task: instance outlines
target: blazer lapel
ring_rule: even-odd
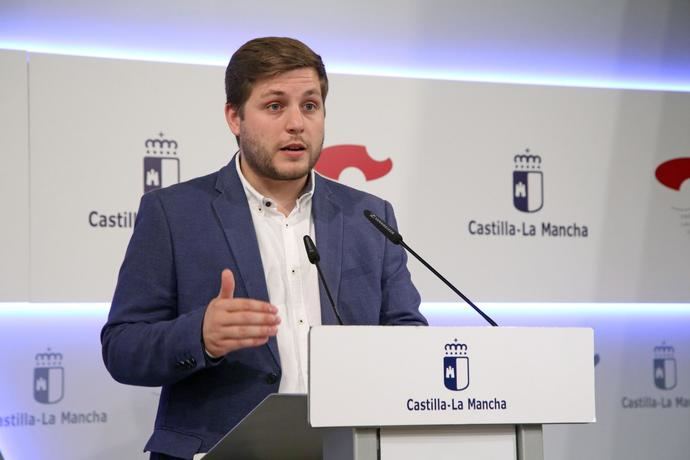
[[[312,212],[315,228],[316,245],[319,252],[321,261],[320,265],[325,279],[329,286],[335,302],[338,307],[339,290],[342,264],[343,218],[340,206],[337,203],[328,186],[328,181],[315,174],[316,180],[312,208]],[[322,325],[337,324],[337,320],[325,290],[319,282]],[[340,311],[341,317],[345,313]]]
[[[238,267],[238,273],[234,273],[237,283],[242,283],[245,287],[249,298],[265,301],[269,301],[265,277],[259,248],[246,196],[235,166],[237,159],[237,154],[229,164],[220,170],[216,182],[216,189],[221,193],[213,202],[213,207],[221,225],[227,242]],[[279,354],[275,337],[271,337],[267,345],[270,350],[277,365],[280,366]]]

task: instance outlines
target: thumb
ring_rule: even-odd
[[[219,294],[218,298],[232,299],[234,295],[234,289],[235,285],[234,276],[231,270],[227,269],[223,269],[221,276],[221,285]]]

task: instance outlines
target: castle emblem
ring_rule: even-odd
[[[456,338],[452,343],[449,343],[444,346],[443,371],[444,379],[444,384],[447,389],[455,391],[461,391],[469,387],[469,361],[467,345],[459,342]]]
[[[654,347],[654,383],[657,388],[664,390],[670,390],[676,387],[677,383],[677,372],[676,361],[674,355],[675,352],[674,347],[663,344],[660,346]]]
[[[515,169],[513,172],[513,203],[515,208],[523,212],[533,213],[539,211],[543,206],[543,174],[541,170],[542,158],[538,155],[531,155],[529,149],[526,149],[525,154],[515,155],[514,160]]]
[[[35,360],[36,366],[34,369],[33,390],[34,398],[37,402],[44,404],[55,404],[64,398],[64,369],[62,365],[63,354],[59,353],[51,352],[50,348],[44,353],[39,353],[35,355]]]
[[[177,154],[178,143],[174,140],[164,138],[162,131],[157,139],[147,139],[145,142],[146,154],[144,158],[143,178],[144,182],[144,193],[178,183],[180,180],[180,163]]]

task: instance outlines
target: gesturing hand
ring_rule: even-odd
[[[220,357],[230,352],[238,349],[263,345],[268,341],[270,336],[276,336],[280,319],[277,315],[277,308],[269,303],[257,300],[244,298],[234,298],[234,274],[228,269],[224,269],[221,275],[221,286],[219,294],[208,305],[203,319],[202,336],[206,351],[214,357]]]

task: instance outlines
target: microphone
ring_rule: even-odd
[[[364,210],[364,216],[389,240],[394,244],[400,245],[411,254],[467,303],[490,324],[493,326],[498,326],[498,324],[486,314],[429,264],[405,243],[402,236],[394,229],[374,213],[369,210]]]
[[[316,266],[317,271],[321,282],[327,294],[329,300],[339,324],[342,326],[344,324],[337,308],[334,302],[330,291],[319,265],[320,257],[315,244],[309,235],[304,235],[303,239],[307,255],[309,262]]]
[[[364,210],[364,214],[367,219],[382,233],[392,242],[397,245],[403,244],[403,239],[401,235],[389,225],[375,214],[368,210]],[[402,246],[409,250],[406,245]]]

